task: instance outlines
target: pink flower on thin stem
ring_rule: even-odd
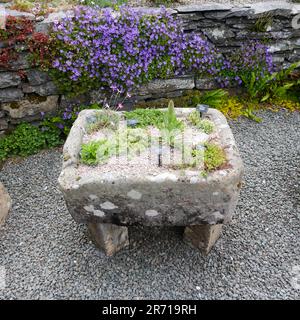
[[[118,110],[123,108],[124,106],[120,103],[119,103],[117,108]]]

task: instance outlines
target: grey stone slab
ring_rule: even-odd
[[[51,80],[47,72],[45,72],[35,69],[31,69],[26,72],[26,75],[30,85],[33,86],[37,86],[45,83],[50,81]]]
[[[14,103],[2,103],[2,109],[8,112],[10,117],[14,119],[21,119],[29,116],[38,115],[42,112],[48,112],[53,110],[57,108],[58,104],[58,96],[50,96],[41,98],[42,97],[35,97],[35,99],[25,99],[18,101],[14,101]]]
[[[18,86],[21,82],[21,78],[20,77],[17,73],[11,72],[1,72],[0,75],[0,89],[6,88],[14,86]]]
[[[0,102],[9,102],[13,101],[20,100],[23,96],[24,95],[21,89],[15,88],[7,88],[3,89],[0,89]]]
[[[233,7],[232,5],[215,3],[210,3],[212,4],[195,4],[180,6],[175,9],[180,13],[198,12],[213,11],[228,11],[232,9]]]
[[[2,183],[0,181],[0,226],[3,224],[11,208],[12,202],[10,197],[7,191],[4,187]]]
[[[104,251],[107,256],[111,256],[120,250],[128,246],[129,244],[128,232],[128,228],[123,226],[119,226],[111,224],[89,223],[88,227],[92,237],[92,239],[96,246]]]

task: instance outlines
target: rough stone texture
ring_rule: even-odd
[[[41,100],[40,98],[35,98],[35,100],[30,99],[30,100],[27,99],[12,103],[3,103],[2,107],[4,111],[8,111],[10,117],[14,119],[21,119],[28,116],[37,115],[41,112],[48,112],[53,110],[57,108],[58,106],[58,96],[48,96]]]
[[[24,17],[30,20],[35,20],[35,15],[31,13],[25,12],[23,12],[19,11],[6,8],[5,11],[6,16],[23,17]]]
[[[230,221],[238,199],[243,171],[243,165],[232,134],[225,118],[219,111],[211,109],[206,116],[215,124],[216,138],[226,153],[227,163],[226,168],[212,172],[205,178],[199,177],[199,171],[190,171],[174,170],[149,177],[142,172],[136,176],[131,175],[121,176],[119,171],[113,171],[108,174],[100,171],[96,173],[91,170],[83,174],[78,172],[79,155],[85,130],[89,120],[95,116],[95,110],[86,110],[82,111],[73,126],[64,147],[64,158],[63,169],[59,178],[59,184],[64,196],[69,210],[76,222],[83,223],[112,223],[116,225],[134,225],[139,224],[151,226],[163,225],[176,226],[181,226],[205,224],[222,224]],[[177,116],[190,113],[192,109],[176,109]]]
[[[180,13],[200,12],[211,11],[227,11],[231,9],[232,7],[231,5],[215,3],[211,3],[213,4],[200,4],[202,5],[193,4],[185,6],[180,6],[175,9]]]
[[[0,74],[0,89],[1,89],[14,86],[18,86],[21,82],[20,76],[15,73],[9,72],[4,72]]]
[[[17,101],[21,99],[24,95],[23,91],[21,89],[17,88],[8,88],[4,89],[0,89],[0,102],[8,102]]]
[[[216,224],[214,225],[200,225],[188,226],[185,228],[184,235],[184,240],[195,247],[200,249],[201,252],[205,255],[207,255],[218,239],[220,237],[222,229],[222,224]]]
[[[0,224],[1,226],[4,222],[11,208],[11,199],[9,195],[1,182],[0,183]]]
[[[40,85],[34,86],[32,86],[26,83],[22,85],[22,89],[24,93],[36,93],[39,95],[45,97],[43,96],[57,95],[59,92],[57,88],[53,82],[51,81]]]
[[[42,72],[42,71],[35,69],[33,69],[26,72],[26,75],[30,85],[32,86],[36,86],[47,83],[48,82],[51,80],[49,76],[46,72]]]
[[[47,18],[40,22],[36,24],[35,29],[36,32],[39,32],[47,34],[49,33],[50,28],[53,24],[53,23],[58,21],[65,17],[69,17],[73,16],[73,12],[69,10],[68,10],[65,12],[61,11],[52,13],[49,14]]]
[[[8,128],[8,124],[6,120],[2,119],[0,119],[0,132],[3,131],[7,130]]]
[[[148,95],[155,94],[163,92],[168,92],[180,90],[187,90],[192,89],[195,87],[194,78],[193,76],[185,76],[176,78],[168,79],[162,79],[155,80],[146,85],[142,86],[136,93],[133,94],[140,95]]]
[[[196,89],[205,90],[210,90],[219,88],[219,86],[217,82],[213,79],[207,78],[197,78],[195,81],[195,87]]]
[[[111,256],[115,254],[115,253],[129,245],[128,232],[128,228],[123,226],[119,226],[111,224],[89,223],[88,227],[92,236],[93,241],[98,248],[103,249],[107,256]]]

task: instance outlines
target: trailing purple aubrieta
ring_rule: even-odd
[[[162,7],[158,14],[150,15],[140,10],[121,6],[118,12],[108,8],[101,11],[88,7],[77,7],[73,17],[66,17],[54,25],[53,34],[55,41],[54,59],[52,63],[54,78],[61,89],[66,92],[82,93],[92,89],[100,89],[107,92],[116,91],[123,93],[133,90],[134,88],[155,78],[166,78],[178,75],[189,73],[215,77],[218,73],[217,67],[220,63],[220,56],[215,48],[206,40],[198,34],[193,33],[185,34],[180,22]]]

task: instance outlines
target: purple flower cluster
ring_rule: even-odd
[[[142,11],[121,6],[120,11],[114,11],[110,9],[104,9],[100,12],[89,7],[77,7],[74,17],[67,17],[54,25],[53,29],[57,47],[52,67],[58,72],[56,76],[63,85],[74,85],[75,91],[82,91],[97,88],[122,93],[130,91],[136,86],[156,78],[164,78],[189,72],[195,72],[201,75],[216,75],[218,71],[216,67],[218,55],[215,49],[205,40],[196,34],[185,34],[179,22],[163,8],[158,15],[148,15]]]
[[[243,44],[238,53],[234,62],[236,67],[241,70],[252,71],[256,72],[262,77],[273,72],[274,72],[274,67],[271,54],[267,46],[259,41],[255,40],[248,41]]]
[[[259,80],[270,74],[275,71],[274,67],[271,53],[266,45],[256,40],[249,40],[242,44],[242,46],[224,60],[223,59],[222,64],[219,69],[220,71],[217,79],[221,84],[222,86],[226,87],[232,83],[235,83],[247,85],[245,82],[250,81],[252,73],[254,73],[256,77],[256,80]]]

